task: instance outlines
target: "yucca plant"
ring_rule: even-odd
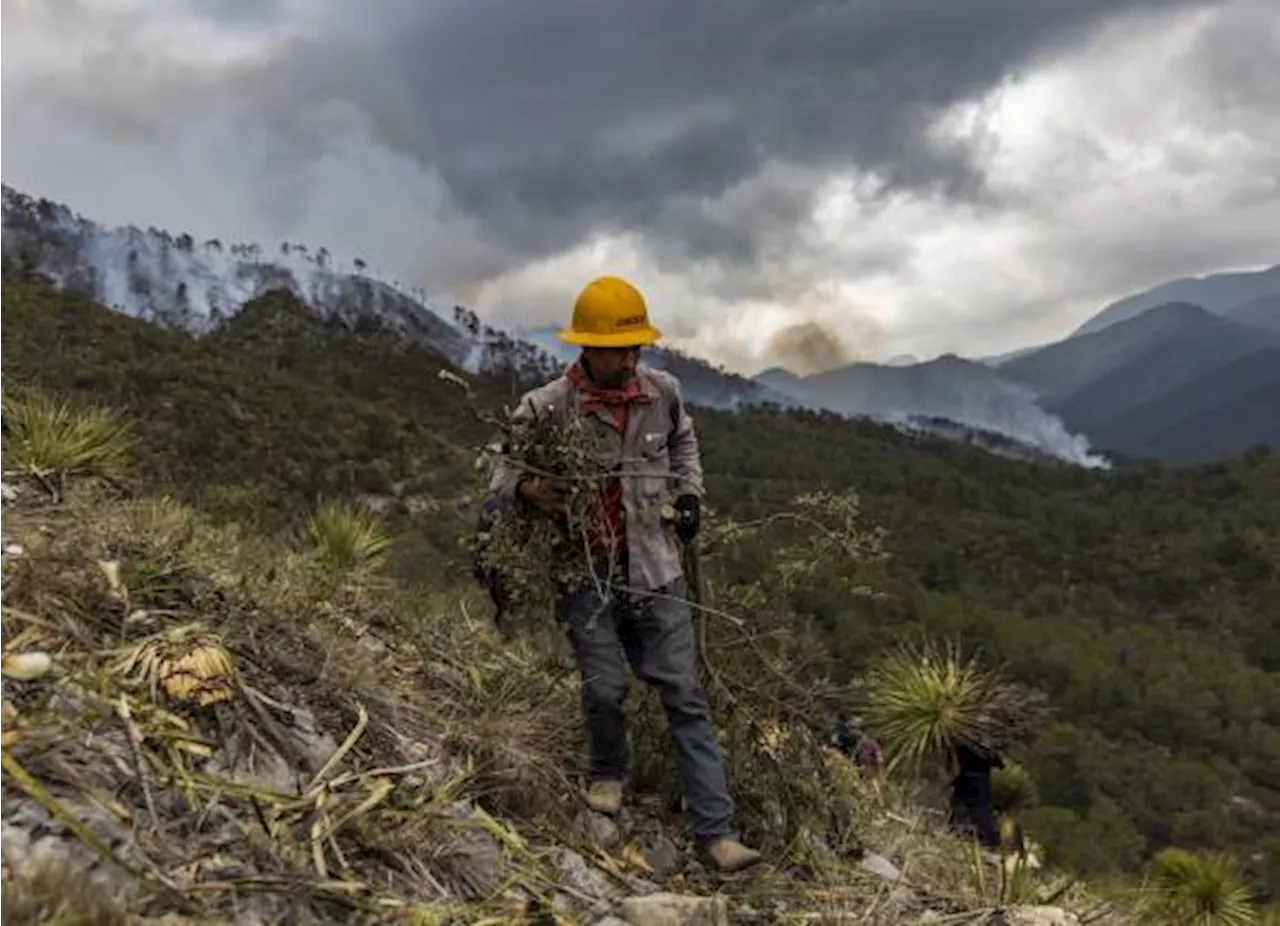
[[[1035,782],[1023,766],[1008,761],[1003,767],[991,770],[991,796],[992,808],[998,815],[1017,815],[1037,805],[1039,800],[1038,790]]]
[[[1016,740],[1039,709],[1041,697],[980,666],[974,657],[964,657],[956,645],[927,642],[921,645],[905,644],[887,653],[873,664],[861,682],[862,712],[868,725],[887,747],[889,770],[905,765],[917,771],[928,760],[948,761],[962,745],[985,752],[997,752]]]
[[[1167,848],[1152,860],[1148,899],[1153,913],[1169,922],[1199,926],[1252,926],[1258,922],[1258,911],[1236,861],[1226,854],[1204,854],[1178,848]]]
[[[308,519],[304,529],[305,539],[316,561],[328,568],[342,572],[375,565],[384,559],[391,544],[391,537],[383,532],[375,515],[363,507],[332,503],[327,503]]]
[[[114,411],[104,407],[80,405],[33,390],[25,390],[17,395],[5,394],[2,401],[6,468],[29,473],[39,479],[55,497],[59,495],[65,478],[72,476],[94,475],[110,478],[118,477],[124,471],[132,446],[130,430]]]

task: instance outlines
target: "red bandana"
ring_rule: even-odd
[[[624,434],[630,404],[647,404],[651,397],[641,389],[638,379],[633,377],[623,387],[614,389],[597,386],[590,379],[580,360],[568,367],[565,374],[582,398],[583,410],[589,413],[604,410],[609,412],[618,431]]]
[[[630,404],[647,404],[652,398],[642,390],[637,379],[633,377],[624,387],[615,389],[603,388],[591,382],[580,361],[570,365],[565,374],[580,395],[584,412],[591,413],[603,410],[609,413],[612,424],[619,434],[625,434]],[[608,481],[603,488],[595,523],[590,531],[590,543],[595,552],[622,554],[626,547],[625,524],[625,513],[622,501],[621,479],[615,478]]]

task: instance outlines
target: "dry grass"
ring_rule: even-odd
[[[123,907],[87,879],[63,866],[44,865],[29,873],[24,873],[7,880],[4,887],[4,922],[13,926],[43,926],[53,923],[81,926],[128,926],[130,919]]]
[[[54,669],[47,677],[5,687],[13,712],[7,719],[6,783],[68,825],[103,858],[114,850],[72,824],[86,803],[108,806],[120,839],[131,841],[143,862],[113,867],[159,906],[217,911],[243,895],[274,895],[340,921],[460,896],[500,906],[507,888],[529,881],[528,895],[542,896],[554,875],[532,870],[481,824],[482,805],[528,809],[554,793],[548,736],[564,738],[564,711],[524,698],[519,680],[535,669],[495,648],[488,662],[469,657],[486,632],[418,594],[381,590],[384,625],[413,616],[419,646],[381,639],[362,622],[376,595],[317,581],[316,563],[257,540],[246,550],[234,529],[216,528],[173,501],[70,499],[57,509],[6,512],[6,532],[24,544],[24,556],[6,561],[4,629],[6,652],[35,649],[53,654]],[[501,742],[499,750],[445,750],[452,743]],[[451,662],[468,667],[461,674],[437,671]],[[437,670],[423,656],[435,647]]]

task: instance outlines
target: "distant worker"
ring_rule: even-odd
[[[1001,844],[1001,833],[992,807],[991,768],[1004,768],[1003,759],[996,753],[960,745],[954,753],[950,823],[955,832],[976,837],[983,846],[997,849]]]
[[[571,325],[559,333],[560,340],[582,348],[579,357],[560,377],[523,395],[511,417],[512,432],[525,434],[538,423],[582,420],[598,440],[597,460],[619,474],[605,485],[588,538],[594,562],[605,562],[613,583],[601,590],[592,585],[566,591],[556,610],[565,620],[581,679],[581,698],[590,748],[589,784],[584,801],[594,811],[610,815],[620,812],[630,757],[623,710],[627,662],[638,677],[658,690],[679,758],[686,809],[697,844],[720,872],[740,871],[762,860],[759,852],[742,844],[734,824],[735,812],[707,698],[698,676],[697,644],[675,535],[688,544],[698,533],[703,486],[702,469],[695,430],[674,375],[639,364],[641,348],[659,340],[640,291],[622,279],[606,276],[589,283],[576,298]],[[568,516],[567,493],[555,480],[523,471],[516,461],[502,460],[495,470],[489,491],[504,504],[520,501],[557,520]],[[672,505],[677,516],[674,526],[661,516],[665,505]]]
[[[878,741],[864,732],[857,717],[852,720],[843,712],[838,715],[836,731],[831,742],[838,750],[857,764],[862,775],[869,778],[877,777],[882,771],[884,763],[883,749]]]

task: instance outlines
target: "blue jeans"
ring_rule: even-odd
[[[733,822],[734,810],[716,737],[709,703],[698,676],[697,645],[690,609],[684,598],[684,581],[680,579],[653,595],[618,593],[603,598],[591,587],[570,595],[560,604],[581,677],[581,700],[590,747],[590,779],[625,780],[630,760],[623,708],[626,692],[626,662],[638,678],[657,689],[668,720],[668,729],[679,755],[686,809],[695,838],[702,843],[736,835]]]

